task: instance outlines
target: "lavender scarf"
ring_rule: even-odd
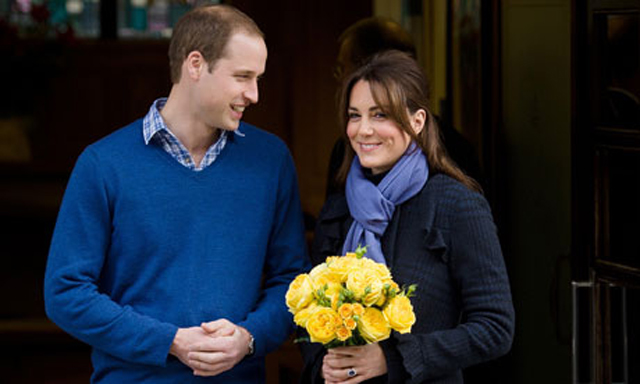
[[[429,171],[425,155],[413,142],[404,154],[377,186],[365,177],[357,156],[353,159],[346,183],[346,196],[350,214],[355,219],[347,234],[343,247],[343,254],[355,251],[358,245],[367,246],[366,256],[377,262],[386,264],[380,242],[397,205],[401,204],[417,194],[424,186],[427,180]]]

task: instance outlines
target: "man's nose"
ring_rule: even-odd
[[[257,80],[253,80],[248,84],[247,88],[244,93],[244,97],[254,104],[258,102],[259,96]]]

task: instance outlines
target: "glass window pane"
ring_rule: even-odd
[[[118,36],[124,38],[167,38],[171,36],[172,28],[180,17],[189,10],[197,5],[220,3],[220,1],[186,0],[118,0]]]
[[[640,17],[636,12],[627,14],[607,14],[603,31],[599,31],[601,35],[602,68],[603,82],[606,92],[601,104],[602,108],[601,120],[604,125],[610,126],[640,129]]]
[[[609,220],[608,234],[609,240],[609,254],[607,258],[611,261],[630,266],[640,267],[640,220],[640,178],[640,152],[613,150],[608,153],[608,176],[609,181],[605,188],[608,192]]]
[[[0,3],[0,16],[7,19],[11,27],[15,28],[20,36],[26,38],[67,39],[76,37],[85,38],[94,38],[99,36],[100,28],[100,0],[5,0]]]
[[[11,0],[0,0],[0,18],[5,19],[6,19],[9,14]]]

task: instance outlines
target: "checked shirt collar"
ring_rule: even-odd
[[[220,130],[221,134],[217,141],[209,148],[198,166],[197,167],[188,151],[173,133],[169,129],[166,125],[159,111],[166,105],[167,98],[159,98],[153,103],[143,121],[143,132],[144,140],[147,145],[151,142],[162,147],[168,153],[182,165],[194,171],[200,171],[212,164],[224,148],[227,142],[229,132],[225,130]],[[238,129],[234,133],[240,136],[245,136]]]

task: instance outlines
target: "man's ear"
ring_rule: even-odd
[[[183,73],[187,74],[191,80],[195,80],[199,79],[201,75],[202,71],[207,70],[207,64],[202,55],[199,51],[191,51],[187,56],[183,64]]]
[[[411,125],[416,135],[421,133],[422,129],[423,130],[426,123],[427,115],[426,110],[422,109],[417,110],[414,114],[410,116]]]

